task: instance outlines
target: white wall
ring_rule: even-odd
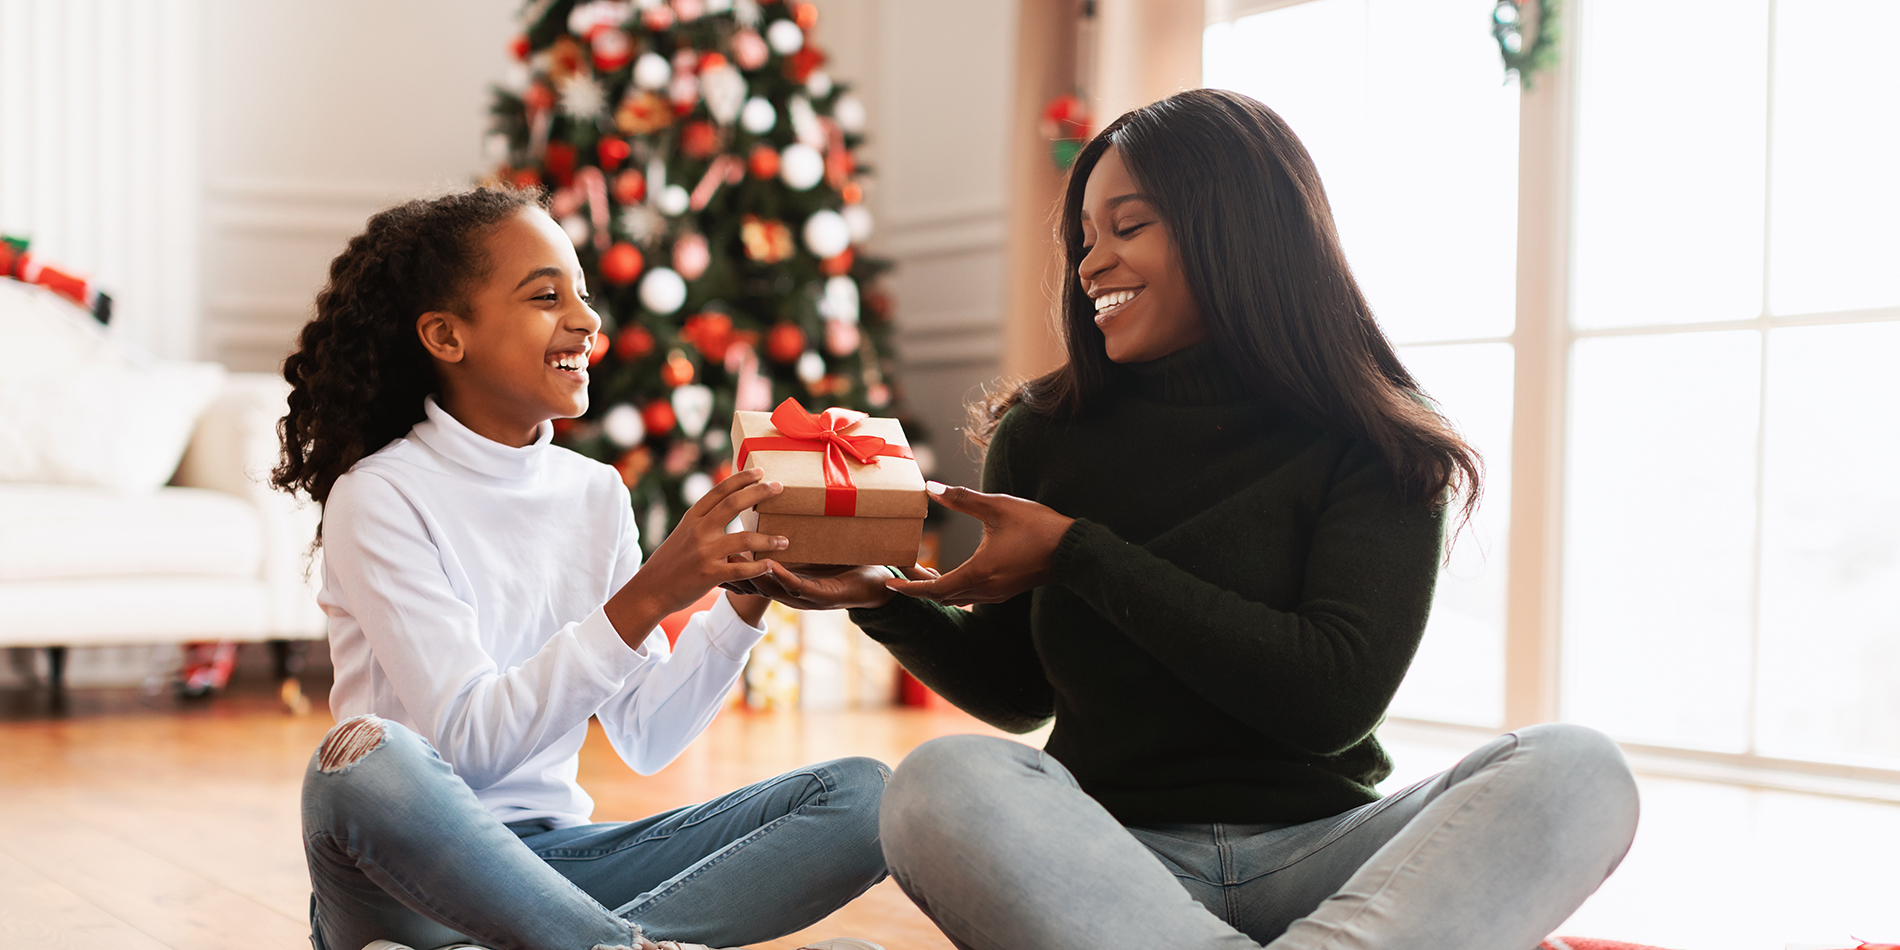
[[[0,0],[0,232],[31,238],[33,254],[46,263],[89,278],[115,297],[113,323],[124,339],[161,356],[188,357],[196,352],[198,321],[198,87],[199,0]]]
[[[203,353],[239,369],[274,370],[307,317],[330,260],[372,212],[409,196],[466,185],[486,168],[481,152],[490,84],[500,79],[509,60],[508,43],[517,32],[514,0],[406,0],[400,3],[342,0],[258,3],[239,0],[199,0],[203,9],[203,158],[205,197],[203,252]]]

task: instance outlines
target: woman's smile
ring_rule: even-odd
[[[1096,312],[1094,320],[1098,326],[1102,326],[1116,315],[1124,310],[1142,292],[1143,288],[1098,291],[1093,300]]]

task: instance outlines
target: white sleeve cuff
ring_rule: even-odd
[[[604,672],[615,679],[623,679],[646,662],[652,655],[649,645],[652,636],[665,637],[664,632],[656,628],[638,649],[630,648],[605,614],[604,604],[576,626],[575,635],[590,654],[600,660]]]
[[[764,637],[767,631],[763,626],[755,627],[744,621],[736,612],[729,602],[730,593],[722,591],[720,596],[710,609],[701,613],[696,619],[701,619],[706,623],[709,645],[722,654],[733,660],[743,660],[750,649]]]

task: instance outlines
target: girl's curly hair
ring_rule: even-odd
[[[466,313],[469,291],[491,268],[483,241],[497,226],[540,200],[534,192],[488,187],[411,201],[379,212],[331,263],[327,282],[315,299],[315,315],[302,329],[295,350],[285,360],[282,373],[291,386],[288,414],[278,423],[282,461],[272,472],[271,485],[290,493],[303,492],[322,504],[336,481],[359,460],[399,437],[424,418],[423,400],[439,386],[434,364],[417,336],[416,319],[435,309]]]

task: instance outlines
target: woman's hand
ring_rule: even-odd
[[[634,576],[605,606],[607,617],[630,647],[637,648],[663,617],[693,604],[712,587],[765,574],[775,565],[770,559],[746,560],[736,556],[748,552],[764,553],[786,549],[787,538],[752,532],[726,533],[724,529],[739,513],[781,493],[780,482],[761,483],[762,471],[748,468],[723,480],[689,509],[680,522]],[[756,625],[765,603],[734,603],[743,618]]]
[[[885,583],[894,579],[891,569],[880,566],[784,565],[773,562],[767,574],[724,585],[729,592],[768,597],[798,609],[814,610],[881,607],[896,595]],[[902,570],[909,579],[926,580],[938,577],[938,573],[927,568],[913,566]]]
[[[1074,520],[1036,502],[1004,494],[988,494],[932,482],[927,485],[933,498],[948,508],[974,516],[984,524],[984,537],[970,559],[948,573],[928,580],[891,578],[886,585],[899,593],[952,605],[1002,602],[1051,580],[1054,551]]]

